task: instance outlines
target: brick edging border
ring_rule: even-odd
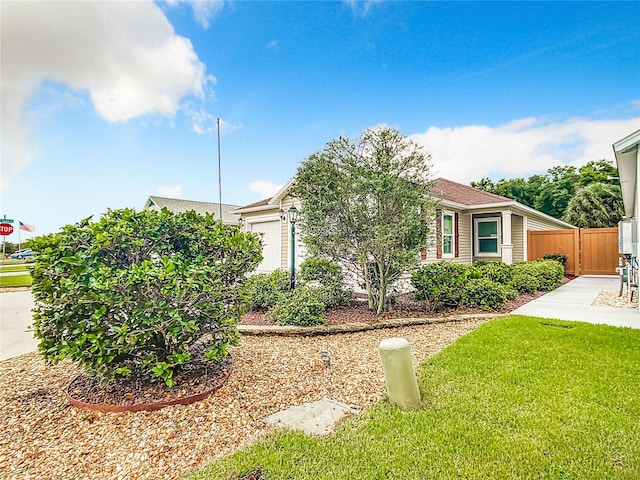
[[[487,314],[472,314],[456,315],[445,317],[414,318],[392,319],[378,322],[356,323],[349,323],[333,325],[322,325],[309,327],[287,326],[238,325],[238,330],[241,335],[266,335],[289,336],[313,336],[360,332],[381,329],[451,322],[475,318],[486,319],[490,319],[507,315],[502,313],[489,313]]]

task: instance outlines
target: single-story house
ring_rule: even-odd
[[[204,215],[208,213],[213,215],[217,221],[220,216],[220,204],[207,202],[185,200],[173,198],[154,196],[149,196],[143,207],[143,210],[160,210],[165,207],[170,211],[176,213],[183,213],[192,210],[199,214]],[[240,215],[233,212],[241,206],[238,205],[222,204],[222,220],[224,224],[231,225],[238,225],[240,219]]]
[[[508,264],[528,260],[527,230],[550,230],[576,228],[571,225],[510,199],[442,178],[437,178],[431,193],[440,200],[440,208],[436,220],[434,239],[430,242],[432,246],[421,254],[421,262],[427,263],[444,259],[469,265],[478,260],[501,260]],[[289,247],[290,229],[285,212],[293,205],[299,208],[299,201],[288,194],[293,178],[272,197],[237,209],[233,213],[240,215],[247,231],[263,233],[263,263],[258,268],[258,272],[270,272],[278,268],[290,269]],[[298,235],[296,235],[296,267],[304,258],[306,253]]]

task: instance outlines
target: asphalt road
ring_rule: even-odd
[[[4,360],[19,355],[37,350],[37,340],[33,338],[33,334],[30,328],[32,321],[32,315],[31,310],[34,306],[32,294],[30,290],[5,293],[0,293],[0,360]]]

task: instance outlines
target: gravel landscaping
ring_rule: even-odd
[[[484,322],[486,317],[451,321],[441,319],[431,324],[316,337],[266,336],[243,336],[240,347],[230,349],[235,363],[228,383],[206,400],[187,406],[172,406],[154,412],[104,413],[76,409],[68,404],[64,393],[66,386],[81,372],[69,362],[47,367],[36,352],[0,362],[0,420],[4,430],[0,438],[0,470],[6,479],[175,479],[215,458],[267,434],[270,430],[263,421],[264,417],[294,405],[329,397],[362,409],[381,399],[386,391],[377,345],[385,338],[400,336],[411,342],[415,364],[439,351]],[[325,370],[319,356],[324,349],[331,354],[331,369]]]

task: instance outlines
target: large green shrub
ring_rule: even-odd
[[[471,278],[485,278],[505,285],[509,283],[513,276],[513,271],[512,266],[501,261],[497,261],[489,262],[484,261],[473,263],[472,270],[469,274]]]
[[[249,309],[254,311],[267,309],[272,307],[278,302],[282,295],[290,290],[290,276],[288,272],[282,269],[278,269],[268,274],[266,273],[253,274],[247,280],[245,288],[245,292]]]
[[[535,294],[539,287],[539,283],[536,276],[532,273],[525,271],[519,271],[521,272],[515,273],[510,284],[515,289],[521,294]]]
[[[563,254],[559,253],[551,253],[549,254],[545,254],[542,258],[542,259],[547,260],[554,260],[560,263],[564,266],[565,268],[568,260],[568,255]]]
[[[303,284],[312,284],[316,283],[323,288],[325,299],[324,303],[328,307],[349,305],[353,294],[345,285],[343,271],[338,263],[321,258],[310,257],[306,259],[300,264],[299,273],[299,278]]]
[[[506,303],[508,292],[507,288],[503,285],[485,278],[471,279],[465,286],[462,295],[462,304],[469,307],[476,307],[485,310],[495,310],[500,308]]]
[[[86,219],[76,224],[64,226],[60,232],[35,238],[31,247],[38,253],[33,273],[33,292],[36,304],[34,311],[34,332],[44,359],[55,362],[69,358],[86,369],[87,373],[104,381],[134,375],[144,380],[162,379],[170,387],[174,373],[191,360],[194,344],[204,348],[206,358],[213,362],[227,356],[227,345],[237,343],[237,327],[244,305],[240,289],[247,273],[255,268],[262,259],[260,241],[254,234],[240,232],[238,227],[222,225],[210,215],[201,216],[193,212],[175,214],[166,210],[137,212],[131,209],[110,211],[97,222]]]
[[[445,306],[457,306],[460,302],[464,286],[467,281],[469,267],[465,265],[443,261],[426,265],[414,272],[411,277],[411,284],[415,288],[414,299],[426,302],[430,309],[434,311],[438,310]]]
[[[280,325],[312,326],[325,323],[323,315],[325,308],[323,288],[315,288],[307,286],[301,286],[282,296],[278,302],[267,312],[267,316]]]
[[[561,263],[554,260],[535,260],[537,261],[519,263],[514,266],[514,275],[524,273],[534,276],[538,284],[537,289],[544,291],[550,291],[562,284],[562,282],[564,275],[564,268]]]

